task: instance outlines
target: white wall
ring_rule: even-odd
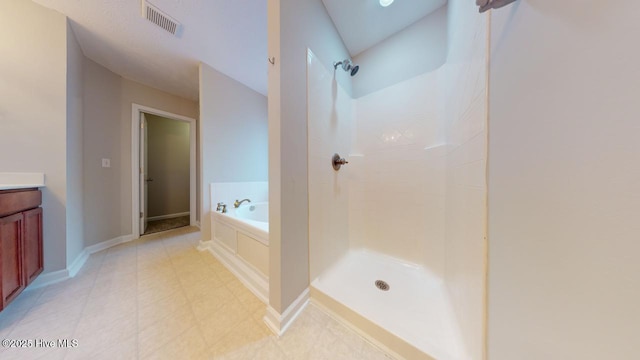
[[[119,160],[120,144],[120,124],[121,78],[105,68],[87,58],[84,69],[84,96],[83,100],[84,114],[84,126],[83,131],[84,145],[84,218],[85,224],[84,231],[85,245],[87,246],[128,234],[124,232],[120,220],[120,212],[124,210],[124,205],[120,203],[119,194],[126,185],[121,183],[120,176],[122,165]],[[111,159],[111,168],[103,168],[100,163],[102,158]]]
[[[270,103],[269,124],[270,141],[277,141],[278,145],[270,145],[270,158],[275,160],[270,162],[269,173],[279,173],[270,179],[270,286],[270,305],[277,311],[283,311],[309,286],[307,172],[307,141],[306,64],[307,48],[311,48],[321,58],[328,62],[327,68],[335,61],[349,56],[321,0],[269,0],[269,56],[276,57],[276,66],[270,69],[269,90]],[[351,94],[351,85],[347,74],[343,73],[337,79]],[[279,18],[277,25],[272,21]],[[272,227],[273,221],[279,223]]]
[[[67,147],[66,151],[67,167],[67,215],[66,219],[67,237],[67,249],[66,257],[68,267],[84,249],[84,236],[83,173],[83,154],[84,150],[83,139],[83,111],[84,55],[76,39],[70,24],[67,22],[67,116]]]
[[[0,172],[42,172],[46,174],[46,187],[43,191],[44,229],[44,264],[46,272],[65,269],[67,263],[66,258],[67,233],[66,229],[67,203],[67,76],[67,22],[64,16],[28,1],[18,0],[2,0],[0,6],[0,83]]]
[[[190,188],[190,126],[188,122],[178,121],[153,115],[146,114],[148,135],[147,144],[148,161],[147,165],[148,177],[154,180],[148,183],[148,217],[171,215],[189,212]]]
[[[445,63],[447,56],[447,6],[445,5],[404,29],[354,57],[353,61],[360,66],[359,72],[353,79],[353,96],[357,98],[428,72],[434,71]]]
[[[637,98],[640,93],[640,50],[637,45],[640,28],[638,2],[630,0],[611,2],[589,1],[536,1],[528,0],[498,11],[493,11],[491,36],[489,206],[489,358],[493,360],[514,359],[638,359],[640,326],[640,260],[640,197],[638,193],[640,182],[640,103]]]
[[[486,189],[487,97],[487,77],[486,62],[487,56],[488,18],[486,14],[479,14],[474,2],[466,0],[450,0],[449,5],[449,40],[447,64],[443,69],[444,75],[445,112],[447,152],[445,250],[445,280],[456,315],[467,355],[472,359],[482,359],[484,350],[485,285],[486,217]]]
[[[85,221],[85,247],[118,237],[132,234],[131,136],[132,108],[133,103],[193,118],[198,118],[198,107],[197,103],[121,77],[91,60],[86,60],[84,76],[84,109],[85,119],[83,135],[84,139],[84,181],[85,197],[84,201]],[[101,158],[111,158],[111,168],[101,168]]]
[[[210,213],[211,209],[209,184],[216,182],[235,182],[266,181],[268,176],[268,143],[267,100],[265,96],[228,77],[205,64],[200,63],[200,132],[202,168],[202,239],[211,241]]]

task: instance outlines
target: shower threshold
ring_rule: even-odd
[[[342,320],[375,343],[398,356],[410,358],[449,360],[466,360],[454,312],[442,279],[419,266],[411,265],[385,255],[366,250],[351,250],[335,264],[312,282],[311,292],[312,300],[331,315]]]

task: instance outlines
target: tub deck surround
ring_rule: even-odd
[[[268,202],[246,203],[237,208],[227,206],[227,213],[215,212],[212,208],[211,216],[212,240],[200,244],[199,249],[209,251],[251,291],[264,303],[268,303],[269,293],[269,248],[269,237],[268,211]]]
[[[269,242],[268,238],[269,228],[268,218],[263,221],[259,221],[250,218],[245,214],[250,212],[247,209],[251,206],[258,206],[262,208],[266,207],[268,214],[268,203],[262,201],[261,203],[241,205],[238,209],[233,208],[233,206],[227,208],[227,212],[223,213],[212,211],[212,217],[214,220],[239,229],[245,233],[251,236],[255,239],[268,246]]]
[[[268,226],[269,219],[269,209],[268,202],[262,202],[260,203],[256,203],[246,204],[235,209],[235,213],[236,217],[245,220],[254,221],[258,224],[255,225],[262,228],[265,224],[264,223]],[[268,227],[266,229],[268,233]]]
[[[36,188],[45,186],[45,177],[44,173],[16,173],[0,172],[0,190],[11,190],[15,189]]]

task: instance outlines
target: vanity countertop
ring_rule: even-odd
[[[0,172],[0,190],[8,190],[28,188],[45,187],[45,175],[42,173],[6,173]]]

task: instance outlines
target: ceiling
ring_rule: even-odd
[[[198,64],[203,62],[260,93],[267,95],[267,0],[151,0],[151,3],[181,23],[183,28],[178,38],[143,18],[141,0],[32,0],[37,3],[62,13],[71,18],[71,25],[85,56],[118,74],[132,80],[196,101],[199,95]],[[434,11],[445,4],[447,0],[397,0],[386,8],[381,7],[377,0],[322,0],[351,55],[354,56]]]
[[[64,14],[71,19],[71,25],[85,56],[122,76],[162,90],[194,100],[199,99],[198,63],[203,62],[232,78],[263,94],[267,95],[267,0],[152,0],[151,3],[181,23],[183,27],[180,37],[175,37],[141,16],[141,0],[34,0],[35,2]]]
[[[355,56],[415,22],[438,9],[445,4],[448,0],[397,0],[387,7],[381,7],[378,0],[322,0],[340,35],[351,56]]]

